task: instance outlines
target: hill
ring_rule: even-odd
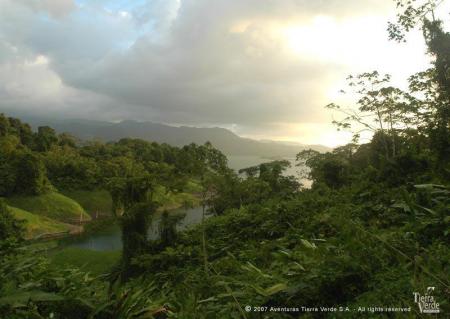
[[[26,120],[35,127],[45,125],[52,126],[58,133],[67,132],[83,140],[88,140],[97,139],[105,142],[110,141],[116,141],[122,138],[138,138],[149,141],[169,144],[173,146],[181,146],[193,143],[202,144],[209,141],[217,148],[227,155],[249,155],[265,157],[271,157],[275,156],[286,157],[292,157],[302,150],[309,148],[322,152],[328,151],[330,149],[321,145],[307,145],[270,141],[259,141],[239,136],[229,130],[217,127],[209,128],[205,128],[181,126],[179,127],[150,122],[124,121],[117,123],[87,120],[48,120],[32,118]]]

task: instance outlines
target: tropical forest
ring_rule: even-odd
[[[404,79],[408,86],[399,88],[389,73],[370,70],[350,75],[343,73],[339,77],[346,81],[342,92],[347,98],[347,104],[331,100],[323,107],[337,135],[345,131],[352,136],[346,143],[329,148],[297,147],[293,158],[271,154],[250,165],[231,167],[231,158],[210,140],[177,145],[131,135],[115,139],[83,138],[49,125],[36,125],[5,108],[0,115],[0,318],[11,319],[113,319],[176,318],[186,319],[215,318],[443,318],[450,314],[450,38],[448,24],[434,15],[441,1],[398,1],[394,19],[382,32],[392,46],[402,46],[412,29],[420,29],[430,67]],[[127,77],[119,86],[127,87],[133,80]],[[2,35],[0,31],[0,64],[2,60]],[[81,0],[76,6],[90,6]]]

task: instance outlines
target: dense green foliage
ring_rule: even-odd
[[[24,233],[24,229],[23,222],[15,218],[14,214],[10,208],[6,204],[4,200],[0,198],[0,252],[7,251],[11,248],[18,244],[23,238]]]
[[[166,144],[151,143],[136,139],[123,139],[118,142],[112,143],[86,142],[82,143],[66,133],[57,135],[54,130],[48,127],[39,127],[37,132],[33,132],[28,124],[24,123],[17,119],[0,114],[0,146],[2,151],[0,155],[0,196],[8,196],[21,194],[30,195],[36,195],[44,193],[54,188],[63,191],[102,189],[106,188],[110,179],[118,177],[123,178],[148,174],[169,192],[178,192],[183,190],[190,177],[198,173],[199,167],[196,163],[201,160],[209,146],[198,146],[193,144],[180,148],[170,146]]]
[[[189,145],[182,149],[163,144],[151,143],[134,139],[123,139],[115,143],[81,142],[66,133],[58,134],[50,127],[39,127],[35,133],[29,125],[17,119],[0,114],[0,196],[6,197],[9,205],[16,207],[35,215],[21,214],[20,218],[28,220],[26,224],[28,235],[38,235],[62,228],[60,222],[74,224],[87,221],[93,218],[103,218],[111,215],[118,208],[113,206],[113,200],[110,186],[117,180],[147,175],[152,181],[152,200],[158,205],[166,208],[189,207],[198,203],[195,193],[200,193],[195,167],[185,165],[186,159],[195,156],[203,146]]]
[[[85,272],[89,272],[94,275],[101,275],[109,272],[112,265],[116,264],[120,259],[120,251],[95,251],[79,248],[69,247],[58,250],[49,252],[50,268],[54,268],[55,270],[67,268],[76,267]]]
[[[94,218],[105,216],[111,216],[112,212],[112,199],[108,191],[103,189],[96,189],[88,190],[76,189],[74,190],[63,190],[63,195],[74,200],[79,203],[88,214]]]
[[[426,292],[428,287],[434,287],[433,294],[444,317],[450,312],[450,149],[450,63],[450,35],[443,31],[439,22],[423,19],[429,7],[414,8],[413,1],[406,1],[406,13],[399,14],[399,24],[390,26],[390,36],[396,40],[422,17],[424,36],[434,63],[433,68],[410,78],[410,89],[406,92],[392,86],[389,77],[373,72],[349,77],[350,85],[359,96],[354,110],[331,104],[327,107],[345,114],[335,122],[340,129],[352,129],[355,142],[323,154],[310,150],[300,152],[297,157],[298,165],[314,184],[306,190],[293,178],[283,174],[289,163],[285,161],[274,161],[245,169],[238,174],[227,168],[225,156],[208,143],[200,146],[193,144],[180,148],[129,139],[107,144],[93,143],[79,145],[67,136],[58,136],[49,128],[40,128],[36,134],[18,120],[0,117],[1,144],[8,159],[1,162],[1,174],[13,183],[2,183],[2,195],[38,194],[48,192],[48,181],[57,189],[107,189],[111,195],[112,209],[121,227],[123,248],[120,258],[113,254],[99,254],[98,258],[118,261],[113,269],[94,266],[95,277],[77,269],[65,268],[66,263],[76,264],[96,258],[78,250],[57,251],[50,259],[37,258],[41,252],[34,249],[14,248],[22,241],[23,231],[4,203],[0,202],[2,257],[0,261],[0,313],[12,318],[288,318],[308,317],[357,318],[371,314],[354,311],[330,313],[308,312],[248,312],[244,307],[346,307],[353,309],[378,306],[411,308],[409,313],[376,313],[377,317],[421,317],[413,292]],[[148,226],[164,195],[182,192],[187,187],[198,191],[203,209],[215,216],[184,232],[176,233],[178,217],[163,213],[160,229],[161,239],[148,241]],[[22,166],[32,175],[29,186],[16,179]],[[370,143],[357,144],[361,131],[368,129],[373,133]],[[29,162],[28,154],[36,159],[32,166]]]

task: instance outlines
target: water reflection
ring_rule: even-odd
[[[122,246],[121,234],[119,226],[117,224],[113,224],[102,229],[101,231],[74,239],[66,246],[70,247],[74,247],[99,251],[121,250]],[[202,207],[195,207],[197,208],[183,209],[177,209],[169,212],[172,214],[182,213],[187,216],[177,225],[177,229],[180,230],[185,229],[186,227],[200,223],[202,219]],[[149,236],[149,239],[157,239],[159,236],[158,226],[161,218],[161,213],[157,213],[154,217],[148,232]]]

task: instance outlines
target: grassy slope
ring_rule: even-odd
[[[84,221],[92,219],[90,217],[78,203],[71,199],[59,193],[53,192],[37,196],[16,196],[7,199],[9,205],[20,208],[34,214],[54,219],[62,222],[71,223],[79,221],[81,216]]]
[[[112,199],[108,191],[99,189],[97,190],[73,190],[61,191],[64,195],[78,202],[85,210],[88,213],[95,218],[97,211],[99,216],[111,216],[112,210]]]
[[[60,268],[68,267],[77,267],[90,272],[96,275],[108,272],[119,260],[121,253],[120,251],[95,251],[79,248],[69,247],[50,254],[49,257],[52,266]]]
[[[51,219],[43,216],[36,215],[24,210],[14,207],[9,206],[9,209],[17,219],[24,220],[26,221],[26,238],[33,238],[39,235],[47,233],[53,233],[69,231],[71,230],[73,226],[63,223]]]

